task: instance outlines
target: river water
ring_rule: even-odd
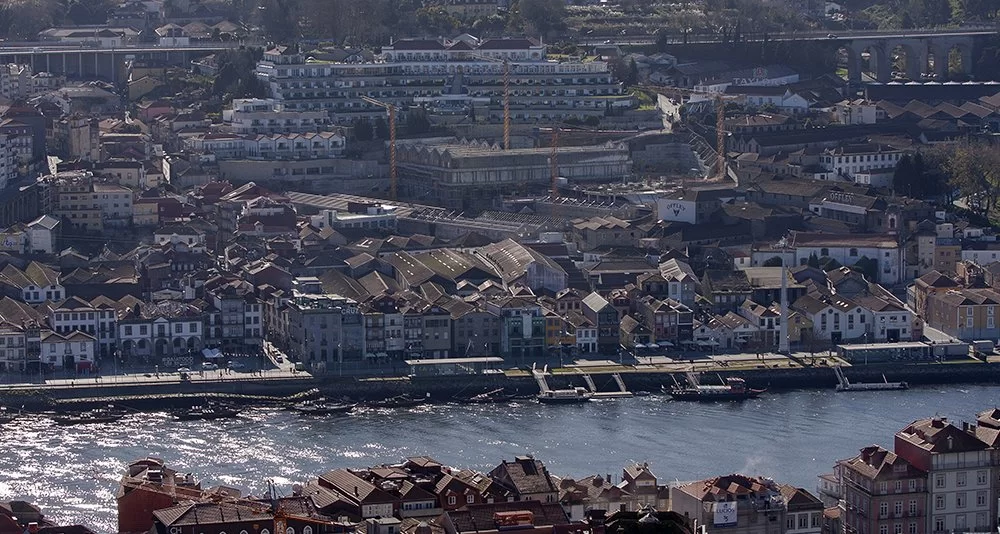
[[[134,414],[114,424],[59,427],[43,416],[25,416],[0,430],[0,500],[21,499],[37,503],[49,517],[65,523],[83,523],[101,532],[114,532],[116,525],[114,494],[125,463],[150,454],[165,459],[170,467],[194,474],[206,487],[223,483],[261,496],[269,477],[288,493],[291,484],[309,479],[329,469],[396,462],[405,456],[430,455],[447,465],[488,470],[504,459],[529,452],[545,462],[553,474],[574,477],[611,473],[618,479],[625,464],[647,460],[662,482],[697,479],[734,472],[765,475],[815,491],[817,474],[830,471],[834,460],[855,454],[860,447],[874,443],[891,446],[893,433],[912,420],[937,414],[958,420],[973,420],[976,412],[1000,403],[1000,386],[941,386],[882,392],[835,393],[831,391],[797,391],[771,394],[743,403],[700,404],[671,401],[661,395],[594,402],[581,405],[551,406],[525,401],[500,406],[441,404],[394,410],[363,410],[355,414],[316,418],[274,409],[252,409],[233,421],[175,422],[166,414]]]

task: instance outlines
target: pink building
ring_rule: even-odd
[[[846,534],[926,534],[927,473],[896,454],[879,446],[873,445],[862,449],[856,457],[838,461],[837,466],[842,486],[842,498],[839,505],[842,525]]]

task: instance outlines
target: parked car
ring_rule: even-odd
[[[237,361],[230,361],[227,366],[231,369],[242,369],[246,367],[246,365]]]
[[[219,368],[220,367],[216,364],[211,362],[204,362],[201,366],[203,370],[218,370]]]

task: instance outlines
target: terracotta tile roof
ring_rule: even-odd
[[[476,505],[470,505],[460,510],[448,513],[457,531],[464,533],[483,531],[493,531],[497,530],[495,514],[503,512],[526,511],[533,513],[533,523],[535,527],[561,525],[570,524],[562,507],[559,503],[542,503],[538,501],[519,501]]]

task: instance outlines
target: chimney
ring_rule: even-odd
[[[359,491],[358,486],[354,486],[354,494],[355,496],[359,496]]]

